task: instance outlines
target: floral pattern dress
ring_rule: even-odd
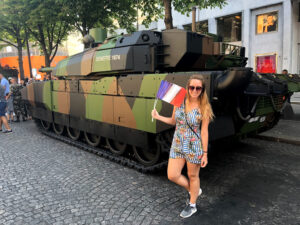
[[[201,115],[198,109],[194,109],[190,111],[185,114],[184,105],[183,103],[180,107],[176,108],[175,113],[176,126],[172,143],[170,153],[170,158],[185,158],[188,162],[196,164],[201,164],[201,159],[203,155],[203,150],[200,131]],[[199,139],[196,135],[187,125],[186,118],[188,122],[191,127],[198,135],[201,138]]]

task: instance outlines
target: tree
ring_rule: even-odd
[[[120,0],[116,1],[108,0],[84,0],[86,1],[78,0],[62,0],[64,7],[66,16],[68,17],[68,22],[74,26],[76,30],[77,30],[84,36],[89,33],[89,30],[93,28],[100,27],[108,29],[116,29],[115,23],[117,22],[120,28],[126,28],[129,32],[135,30],[133,25],[136,20],[136,15],[135,2],[131,0]]]
[[[26,27],[36,42],[40,47],[45,57],[45,66],[50,67],[51,63],[54,58],[56,54],[60,44],[65,40],[71,28],[64,11],[64,6],[61,0],[22,0],[24,5],[26,5],[26,12],[28,16],[28,20],[26,24]]]
[[[177,11],[183,14],[190,14],[192,6],[198,6],[199,9],[203,9],[217,7],[222,7],[226,4],[226,0],[137,0],[137,5],[142,12],[142,16],[145,16],[145,20],[143,22],[144,25],[148,25],[154,20],[164,17],[164,21],[165,23],[166,29],[173,29],[172,7]]]
[[[1,4],[0,11],[0,40],[6,43],[11,46],[15,47],[18,51],[18,58],[19,70],[21,79],[24,79],[23,56],[22,53],[26,38],[25,37],[24,20],[25,22],[24,10],[23,6],[20,1],[16,0],[1,0],[0,3]]]

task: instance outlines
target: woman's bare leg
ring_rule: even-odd
[[[183,187],[188,191],[190,190],[189,183],[188,179],[183,175],[181,173],[186,161],[184,158],[176,158],[178,159],[169,158],[168,167],[168,179],[177,184]]]
[[[200,180],[199,176],[200,170],[201,165],[199,164],[195,164],[187,162],[187,167],[189,180],[190,190],[190,203],[195,204],[198,197],[200,185]]]
[[[8,130],[11,130],[10,126],[9,126],[7,121],[6,116],[1,116],[0,119],[5,127],[7,131]]]

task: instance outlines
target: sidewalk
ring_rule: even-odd
[[[291,102],[296,104],[300,104],[300,92],[298,92],[294,93],[291,97]]]
[[[298,120],[291,120],[281,119],[275,127],[270,130],[267,131],[257,135],[257,138],[259,138],[272,141],[283,142],[296,145],[300,145],[300,121]]]

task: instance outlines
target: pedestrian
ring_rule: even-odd
[[[11,95],[13,95],[13,103],[14,111],[16,118],[16,122],[20,122],[21,116],[22,118],[22,120],[25,121],[27,120],[27,114],[24,101],[22,100],[21,91],[21,89],[24,87],[20,84],[17,84],[16,80],[15,82],[14,80],[14,84],[11,85]]]
[[[25,87],[26,85],[25,80],[21,79],[20,82],[21,86]]]
[[[13,99],[13,93],[12,95],[11,89],[12,85],[16,82],[14,78],[9,78],[10,86],[10,92],[7,98],[7,120],[10,122],[14,120],[14,114],[13,116],[14,112]]]
[[[5,91],[5,96],[7,96],[9,94],[10,90],[10,86],[8,81],[1,72],[0,74],[0,78],[1,82],[0,83],[3,87],[4,85]]]
[[[2,91],[0,98],[0,118],[1,116],[0,123],[0,131],[2,131],[2,122],[6,128],[5,134],[7,132],[11,132],[11,130],[7,123],[7,120],[5,115],[7,104],[7,102],[6,102],[8,98],[10,86],[8,81],[1,72],[0,75],[0,79],[1,93]],[[4,114],[3,116],[1,115]],[[3,117],[4,115],[4,119]]]
[[[186,218],[191,216],[197,211],[196,206],[197,197],[201,195],[202,191],[200,187],[200,180],[199,175],[200,171],[200,167],[205,168],[208,162],[207,154],[208,144],[208,128],[209,122],[213,119],[214,115],[206,93],[204,80],[202,76],[198,75],[192,75],[188,81],[186,87],[188,91],[184,103],[179,107],[174,107],[172,117],[166,117],[159,115],[156,109],[152,110],[152,117],[165,123],[176,126],[168,162],[168,179],[183,187],[188,191],[189,197],[186,206],[180,214],[181,217]],[[182,170],[185,164],[187,164],[187,172],[188,178],[182,174]]]
[[[6,87],[0,84],[0,131],[2,131],[2,124],[4,125],[6,130],[2,132],[5,133],[11,133],[12,131],[12,130],[9,125],[6,118],[5,113],[7,103],[6,102],[6,97],[5,93]]]

